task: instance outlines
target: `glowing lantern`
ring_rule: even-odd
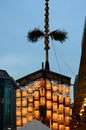
[[[52,90],[53,92],[57,92],[58,88],[58,86],[54,84],[52,86]]]
[[[22,122],[23,126],[25,124],[27,124],[27,117],[22,117]]]
[[[86,108],[86,101],[84,101],[83,103],[83,107],[84,105]]]
[[[45,81],[42,77],[42,79],[40,79],[40,87],[45,87]]]
[[[46,89],[49,90],[51,89],[51,85],[50,81],[47,81],[46,84]]]
[[[47,118],[51,118],[51,110],[47,110],[46,113]]]
[[[21,116],[21,108],[16,108],[16,116]]]
[[[45,105],[45,97],[40,97],[40,103],[41,105]]]
[[[45,88],[40,88],[40,96],[45,96]]]
[[[65,107],[65,115],[68,116],[70,115],[70,107]]]
[[[29,104],[31,102],[33,102],[33,95],[29,95],[28,100]]]
[[[64,119],[64,115],[62,114],[57,115],[59,116],[58,121],[59,119],[59,123],[63,123]]]
[[[16,96],[17,98],[21,97],[21,91],[22,90],[18,89],[16,91]]]
[[[54,93],[52,94],[53,98],[52,96],[53,101],[57,101],[58,97],[56,93]]]
[[[28,105],[28,112],[32,112],[33,110],[33,105],[34,104],[30,103]]]
[[[53,122],[52,126],[53,128],[53,129],[57,130],[58,128],[58,123],[57,122]]]
[[[63,103],[64,99],[63,95],[61,94],[59,94],[59,103]]]
[[[66,96],[67,95],[71,94],[70,93],[70,88],[67,86],[65,89]]]
[[[63,112],[64,108],[63,104],[59,104],[59,113],[63,113],[64,111]]]
[[[17,107],[21,106],[21,98],[17,98],[16,101],[16,105]]]
[[[35,91],[34,94],[34,99],[39,99],[39,91]]]
[[[64,86],[63,85],[59,85],[59,93],[63,93]]]
[[[39,118],[39,110],[35,110],[34,112],[34,116],[35,118]]]
[[[66,126],[65,125],[65,130],[70,130],[70,127]]]
[[[21,126],[21,117],[16,117],[16,124],[17,126]]]
[[[22,96],[25,97],[27,96],[27,91],[28,90],[24,89],[22,91]]]
[[[22,106],[27,106],[27,99],[26,98],[22,98]]]
[[[39,84],[39,82],[34,82],[34,86],[35,90],[38,90]]]
[[[59,126],[59,130],[64,130],[64,125],[60,124]]]
[[[58,103],[53,103],[53,111],[57,111],[57,106],[58,108],[57,104]]]
[[[65,103],[66,105],[70,105],[70,97],[68,96],[66,97],[65,98]]]
[[[69,125],[70,123],[70,117],[69,116],[65,116],[65,125]]]
[[[32,85],[29,85],[28,88],[28,92],[29,94],[33,93],[33,90]]]
[[[39,108],[39,101],[34,101],[34,108],[37,109]]]
[[[47,109],[51,109],[51,101],[46,101],[46,103]]]
[[[28,115],[28,121],[32,121],[33,119],[33,115],[34,114],[30,113]]]
[[[57,121],[58,116],[57,112],[53,112],[53,121]]]
[[[51,91],[46,91],[46,97],[47,99],[51,99]]]
[[[22,116],[26,116],[27,114],[27,108],[22,108]]]

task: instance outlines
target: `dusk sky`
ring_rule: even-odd
[[[41,39],[36,43],[34,44],[27,41],[27,34],[29,30],[33,30],[35,28],[39,28],[44,31],[44,16],[45,0],[0,0],[0,69],[3,69],[7,71],[15,80],[38,70],[41,69],[42,63],[43,62],[45,62],[44,40],[45,39]],[[49,56],[50,70],[71,77],[73,84],[76,75],[78,74],[79,64],[80,63],[81,47],[85,19],[86,13],[86,0],[49,0],[49,30],[52,31],[57,29],[62,30],[64,30],[68,32],[68,39],[62,44],[59,42],[53,41],[49,39],[50,43],[48,44],[50,45]]]

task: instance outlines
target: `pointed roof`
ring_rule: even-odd
[[[35,119],[33,120],[22,127],[17,130],[52,130],[50,128],[39,121]]]

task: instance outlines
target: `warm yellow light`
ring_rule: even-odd
[[[80,111],[80,112],[84,112],[84,108],[83,107]]]
[[[51,90],[51,85],[50,81],[46,81],[46,88],[47,90]]]
[[[68,116],[70,115],[70,107],[65,107],[65,115]]]
[[[57,130],[58,128],[58,123],[57,122],[53,122],[52,126],[53,128],[53,130]]]
[[[34,99],[39,99],[39,91],[36,90],[34,93]]]
[[[39,118],[39,110],[34,110],[34,116],[35,118]]]
[[[21,117],[16,117],[16,124],[17,126],[21,126]]]
[[[65,130],[70,130],[70,127],[69,126],[65,126]]]
[[[28,120],[29,122],[33,120],[33,114],[32,113],[28,113]]]
[[[33,110],[33,105],[34,104],[30,103],[28,105],[28,112],[32,112]]]
[[[58,119],[59,123],[63,123],[64,119],[64,115],[62,114],[58,114]]]
[[[21,91],[22,90],[18,89],[16,91],[16,96],[17,98],[21,97]]]
[[[82,116],[82,113],[80,111],[79,115]]]
[[[64,108],[63,104],[59,104],[59,113],[63,113],[64,112]]]
[[[64,86],[63,85],[59,85],[59,93],[63,93]]]
[[[65,116],[65,125],[69,125],[70,123],[70,117],[69,116]]]
[[[27,108],[22,108],[22,116],[26,116],[27,114]]]
[[[25,124],[27,124],[27,117],[22,117],[22,122],[23,126]]]
[[[51,99],[51,91],[46,91],[46,97],[47,99]]]
[[[45,88],[42,88],[41,86],[40,91],[40,96],[45,96]]]
[[[38,90],[39,86],[39,82],[37,80],[35,83],[34,81],[34,86],[35,90]]]
[[[22,98],[22,106],[27,106],[27,99],[26,98]]]
[[[86,99],[83,104],[83,106],[85,106],[86,108]]]
[[[59,130],[64,130],[64,125],[60,124],[59,126]]]
[[[86,101],[86,98],[84,98],[84,101]]]
[[[30,102],[28,103],[33,102],[33,95],[29,95],[28,98],[28,102]]]
[[[29,94],[34,92],[33,91],[32,85],[29,85],[28,88],[28,92]]]
[[[65,91],[66,95],[69,95],[70,93],[70,87],[66,86]]]
[[[21,108],[16,108],[16,116],[21,116]]]
[[[66,105],[70,105],[70,97],[68,96],[66,97],[65,98],[65,103]]]
[[[47,110],[46,113],[47,118],[51,118],[51,110]]]
[[[26,97],[27,95],[27,91],[28,90],[24,89],[22,91],[22,97]]]
[[[53,103],[53,111],[57,111],[57,107],[58,107],[57,103]]]
[[[52,96],[53,101],[57,101],[58,97],[56,93],[53,93]]]
[[[45,97],[40,97],[40,105],[45,105]]]
[[[52,85],[52,90],[53,92],[57,92],[58,88],[59,87],[55,84]]]
[[[16,101],[16,105],[17,107],[21,106],[21,98],[17,98]]]
[[[58,116],[57,112],[53,112],[53,121],[57,121],[58,117]]]
[[[34,101],[34,107],[35,109],[39,109],[39,101]]]
[[[46,103],[47,109],[51,109],[51,101],[46,101]]]
[[[63,95],[61,94],[59,94],[59,103],[63,103],[64,99]]]

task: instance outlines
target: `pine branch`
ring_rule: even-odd
[[[28,41],[35,42],[40,38],[42,38],[44,35],[43,31],[40,30],[36,28],[32,31],[29,31],[27,37]]]
[[[52,40],[60,41],[61,43],[64,42],[67,37],[67,32],[63,31],[55,30],[56,31],[52,31],[49,35],[50,36]]]

